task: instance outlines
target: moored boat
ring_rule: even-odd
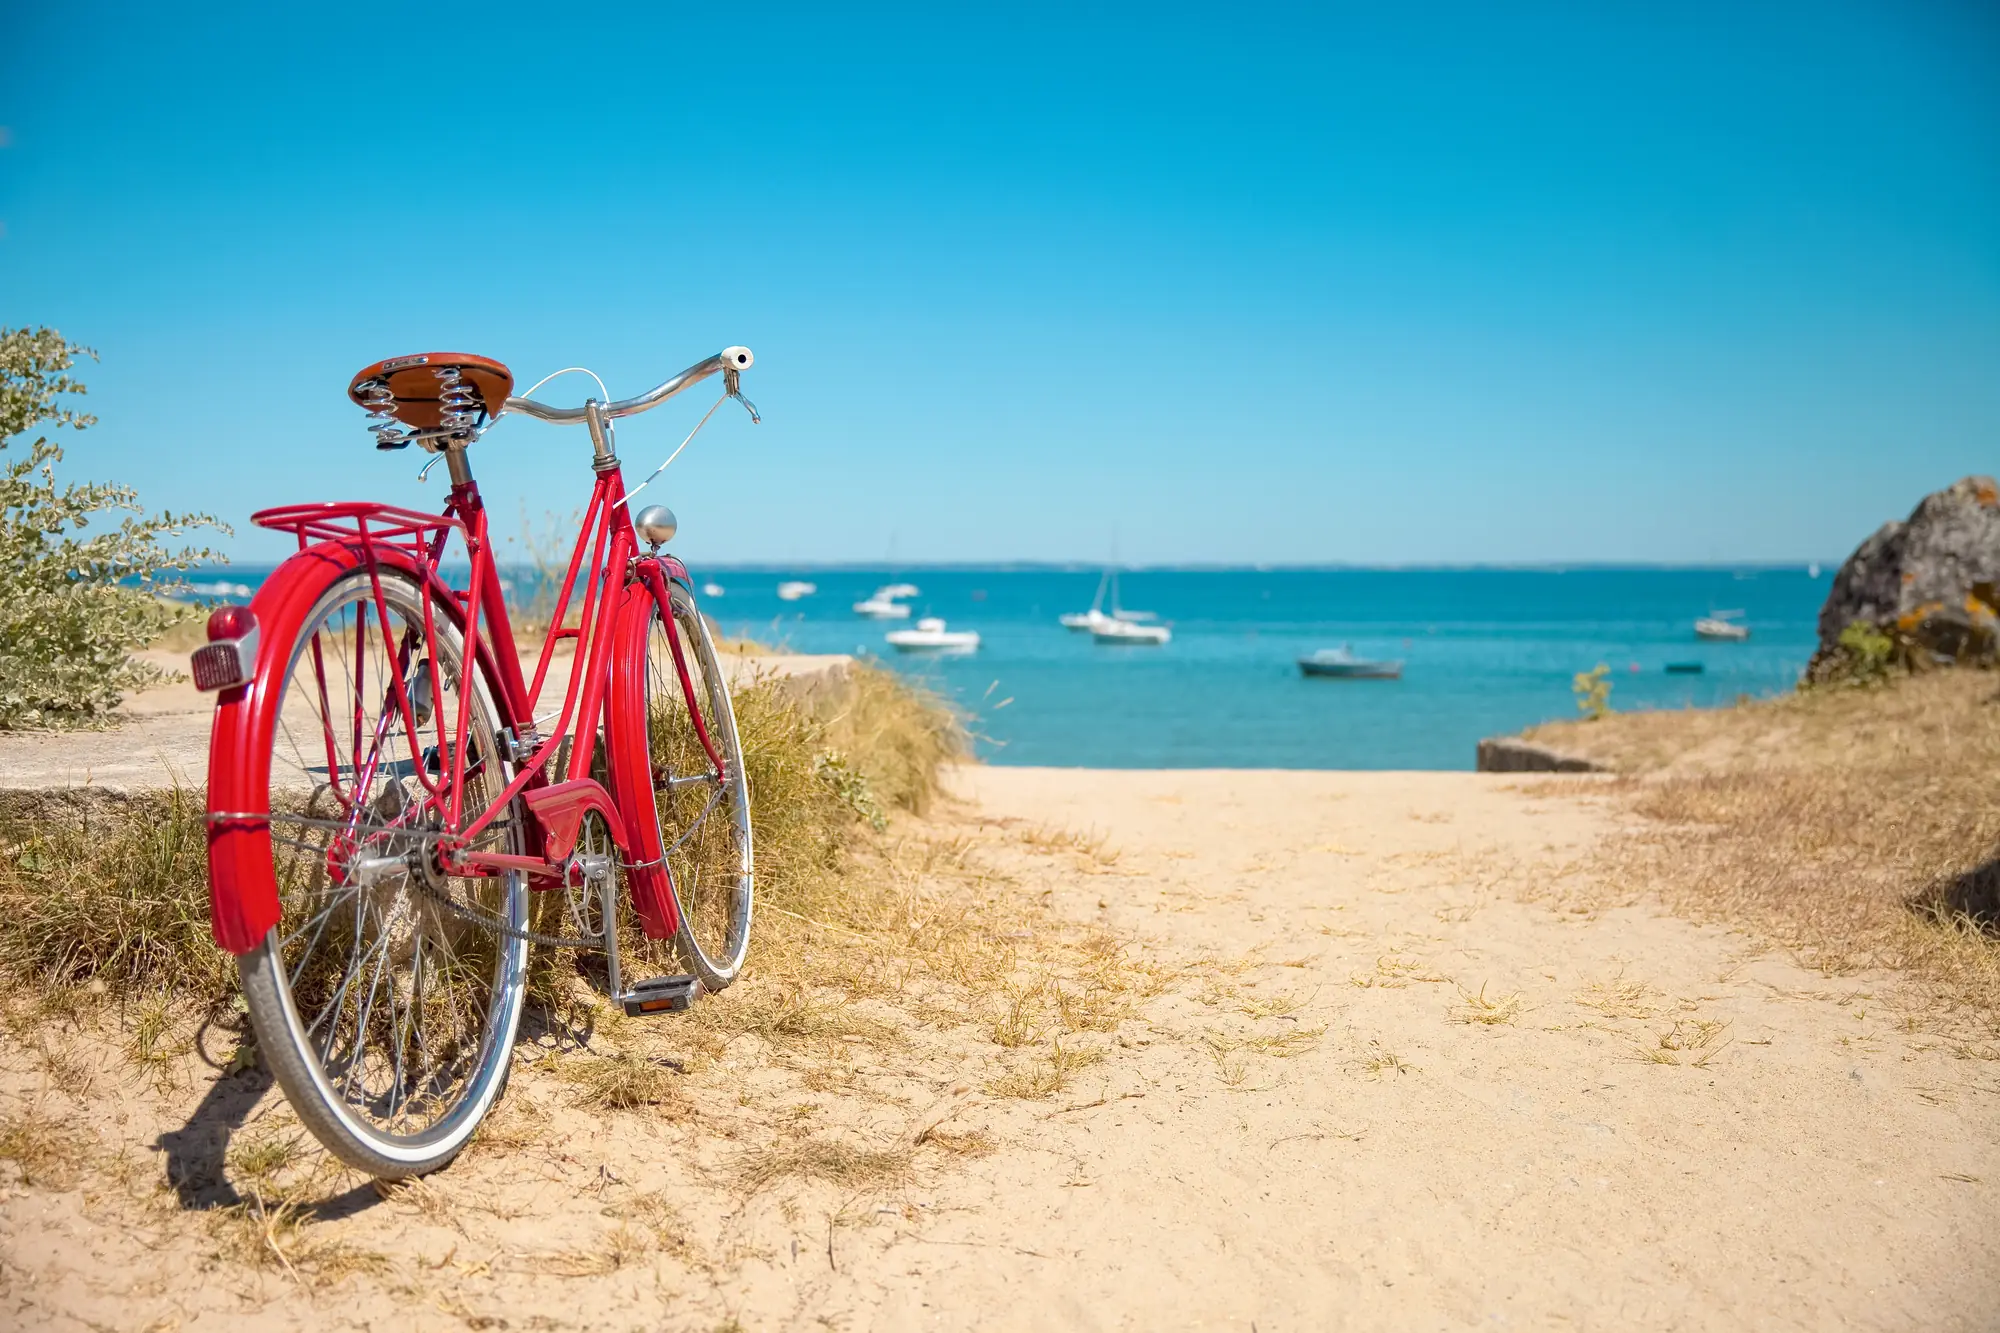
[[[1297,659],[1303,674],[1310,677],[1350,679],[1399,679],[1404,665],[1400,660],[1374,660],[1356,657],[1347,644],[1337,648],[1320,650]]]
[[[1121,609],[1118,600],[1118,575],[1116,569],[1107,569],[1102,576],[1091,607],[1086,612],[1061,614],[1058,620],[1064,627],[1074,631],[1095,631],[1110,623],[1148,624],[1158,621],[1158,615],[1153,612]],[[1103,609],[1108,593],[1110,603],[1110,611]]]
[[[783,601],[796,601],[818,592],[816,584],[806,581],[791,580],[780,583],[777,588],[777,596]]]
[[[1750,636],[1750,629],[1736,619],[1744,614],[1741,610],[1714,611],[1708,616],[1699,618],[1693,623],[1696,636],[1706,640],[1736,642],[1747,640]]]
[[[910,608],[906,603],[888,599],[877,594],[852,605],[854,612],[866,618],[877,619],[907,619],[910,615]]]
[[[920,619],[913,628],[889,631],[884,640],[901,652],[929,651],[971,652],[979,648],[980,636],[977,631],[950,631],[942,618],[928,616]]]
[[[1071,631],[1088,631],[1111,619],[1102,609],[1107,592],[1114,584],[1115,574],[1108,568],[1101,577],[1092,605],[1086,612],[1060,614],[1058,622]]]
[[[1144,646],[1163,645],[1170,641],[1172,631],[1165,625],[1140,623],[1105,616],[1101,621],[1090,627],[1094,640],[1101,644]]]

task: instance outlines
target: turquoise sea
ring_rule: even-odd
[[[813,652],[862,654],[931,683],[971,716],[982,757],[998,765],[1471,769],[1477,740],[1574,713],[1573,675],[1602,662],[1610,667],[1614,709],[1710,706],[1791,688],[1814,648],[1815,615],[1831,581],[1802,567],[1368,570],[1141,569],[1122,574],[1122,605],[1156,612],[1174,632],[1164,648],[1100,646],[1056,616],[1089,608],[1101,574],[1096,568],[695,568],[696,581],[720,585],[703,608],[729,633]],[[967,657],[901,656],[882,641],[886,630],[937,614],[955,629],[978,629],[983,645]],[[1295,666],[1301,653],[1350,643],[1358,655],[1403,659],[1397,682],[1305,679]],[[850,606],[889,581],[920,587],[910,622],[864,621]],[[1744,644],[1698,642],[1691,629],[1696,616],[1722,609],[1742,610],[1753,637]],[[254,587],[265,570],[237,567],[191,576]],[[776,585],[803,578],[819,585],[805,600],[780,601]],[[1702,662],[1703,675],[1666,675],[1668,662]]]
[[[1814,649],[1816,616],[1831,579],[1800,567],[1751,569],[1137,570],[1121,575],[1122,606],[1156,612],[1174,633],[1164,648],[1105,646],[1057,624],[1059,613],[1088,609],[1099,581],[1096,569],[696,570],[725,590],[702,604],[728,631],[808,651],[870,654],[939,688],[972,713],[982,756],[991,763],[1053,766],[1470,769],[1478,739],[1575,713],[1571,678],[1601,661],[1612,668],[1612,704],[1617,709],[1707,706],[1790,689]],[[862,621],[850,605],[892,580],[920,587],[911,609],[983,635],[978,653],[956,659],[899,655],[882,640],[899,622]],[[1347,642],[1360,655],[1404,660],[1400,681],[1304,679],[1296,657]],[[1742,610],[1753,637],[1741,644],[1700,642],[1692,632],[1695,617],[1720,609]],[[786,577],[813,581],[819,592],[792,604],[778,600],[775,586]],[[1667,675],[1668,662],[1701,662],[1701,675]]]

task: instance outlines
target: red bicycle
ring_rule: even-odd
[[[217,609],[192,664],[197,686],[218,692],[207,784],[212,925],[217,944],[235,954],[260,1053],[308,1128],[342,1161],[385,1178],[421,1174],[446,1164],[465,1144],[504,1086],[523,1005],[531,945],[602,951],[611,995],[632,1015],[678,1010],[736,978],[748,951],[754,880],[749,796],[729,690],[684,565],[659,549],[676,531],[672,512],[656,504],[632,519],[611,423],[648,410],[712,374],[758,420],[737,379],[753,355],[733,346],[630,400],[559,409],[513,393],[513,375],[494,360],[452,352],[396,358],[367,367],[349,385],[384,450],[417,444],[446,461],[452,485],[441,516],[375,503],[321,503],[262,510],[252,521],[297,536],[298,548],[245,605]],[[588,427],[596,481],[531,679],[520,657],[467,448],[507,413]],[[646,937],[671,942],[690,973],[622,984],[616,887],[622,878]],[[538,698],[566,652],[568,682],[559,707],[537,713]]]

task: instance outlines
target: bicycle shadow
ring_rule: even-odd
[[[2000,933],[2000,857],[1995,857],[1912,896],[1909,907],[1936,918],[1957,919],[1990,935]]]
[[[153,1142],[153,1148],[165,1154],[164,1174],[183,1211],[209,1211],[240,1206],[247,1202],[227,1177],[228,1145],[272,1087],[275,1080],[260,1066],[232,1072],[208,1056],[203,1040],[212,1024],[205,1023],[197,1037],[196,1048],[219,1075],[180,1128],[164,1132]],[[351,1216],[382,1201],[372,1182],[366,1182],[309,1206],[303,1213],[313,1220],[328,1221]]]
[[[165,1176],[183,1211],[209,1211],[241,1206],[248,1202],[228,1179],[227,1158],[230,1143],[275,1084],[271,1076],[261,1065],[233,1072],[208,1054],[205,1039],[216,1023],[205,1022],[196,1037],[196,1049],[218,1076],[180,1128],[160,1134],[151,1147],[165,1154]],[[530,1006],[522,1018],[520,1040],[533,1044],[539,1039],[574,1049],[588,1049],[595,1030],[594,1015],[587,1009],[575,1014],[559,1013],[544,1006]],[[383,1200],[371,1180],[311,1205],[302,1212],[310,1220],[327,1221],[353,1216]]]

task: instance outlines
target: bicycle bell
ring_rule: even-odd
[[[677,531],[677,519],[667,506],[656,504],[647,507],[640,512],[635,521],[635,527],[639,537],[655,550],[664,543],[671,540]]]

